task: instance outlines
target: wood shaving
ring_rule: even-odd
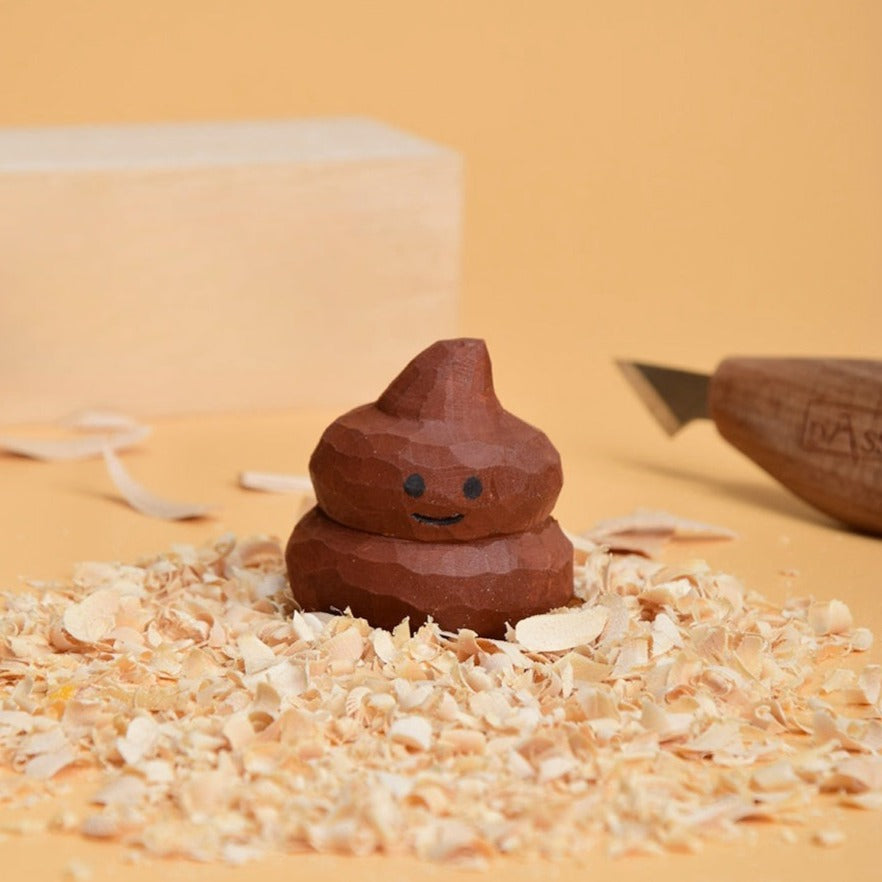
[[[134,509],[150,517],[172,520],[181,520],[198,518],[207,516],[214,510],[214,506],[188,502],[181,502],[164,499],[149,491],[131,477],[110,446],[105,445],[102,450],[109,476],[125,501]]]
[[[525,649],[534,652],[560,651],[590,644],[599,636],[609,617],[609,611],[600,605],[573,612],[563,612],[559,615],[545,614],[532,616],[518,622],[515,629],[516,641]]]
[[[89,882],[93,876],[92,868],[86,863],[76,859],[72,859],[66,866],[64,870],[64,878],[73,882]]]
[[[91,434],[68,438],[47,438],[19,437],[7,435],[0,436],[0,449],[20,456],[47,461],[78,460],[100,457],[105,450],[115,451],[127,449],[137,445],[148,437],[152,430],[146,426],[137,426],[128,430],[106,434]]]
[[[90,408],[77,411],[58,421],[60,425],[82,432],[119,432],[133,430],[139,426],[138,422],[134,417],[116,410],[110,409]]]
[[[727,528],[684,518],[663,511],[646,509],[637,509],[630,514],[600,521],[591,528],[575,538],[574,544],[579,551],[586,541],[618,552],[636,553],[650,557],[656,556],[667,541],[726,540],[737,538],[737,534]]]
[[[117,749],[124,762],[129,765],[135,766],[143,759],[151,755],[159,738],[159,726],[152,716],[144,715],[133,718],[128,724],[125,736],[117,739],[116,744]]]
[[[853,623],[850,611],[846,605],[840,601],[835,599],[829,601],[812,603],[809,609],[809,621],[816,634],[820,635],[844,633],[851,628]]]
[[[699,561],[667,566],[636,555],[611,555],[601,548],[583,550],[574,570],[578,606],[513,623],[507,640],[487,640],[467,630],[447,634],[431,623],[413,632],[406,621],[389,633],[349,616],[295,611],[287,587],[281,546],[266,536],[239,542],[227,534],[205,549],[182,546],[131,565],[88,562],[77,567],[71,581],[0,594],[0,759],[6,771],[1,801],[23,809],[55,795],[59,782],[82,768],[103,772],[85,815],[59,814],[51,828],[121,842],[133,859],[174,856],[237,865],[271,853],[307,849],[354,854],[404,854],[476,867],[502,855],[577,860],[599,844],[615,855],[698,849],[704,840],[739,835],[752,818],[781,823],[782,841],[793,841],[792,826],[810,824],[816,844],[830,848],[844,841],[841,831],[817,824],[826,799],[859,810],[882,810],[882,668],[843,661],[873,643],[842,602],[791,599],[777,606]],[[16,835],[43,831],[19,824]]]
[[[389,728],[389,738],[394,742],[419,750],[428,750],[431,744],[432,736],[432,728],[430,723],[425,717],[415,716],[404,716],[395,720]]]
[[[111,589],[99,589],[88,595],[81,601],[65,609],[61,619],[62,626],[67,635],[77,641],[92,644],[100,642],[106,635],[116,627],[116,618],[120,608],[121,594]]]
[[[244,471],[239,474],[239,485],[244,488],[258,491],[274,493],[291,493],[310,494],[314,493],[311,479],[305,475],[295,475],[254,471]]]
[[[829,829],[816,830],[812,836],[813,843],[822,847],[836,847],[842,845],[846,841],[846,837],[843,831],[833,828]]]

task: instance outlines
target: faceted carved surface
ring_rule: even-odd
[[[545,436],[536,430],[525,432],[513,417],[500,419],[495,433],[466,440],[445,423],[436,421],[419,423],[397,420],[368,405],[344,415],[325,431],[310,463],[318,504],[334,520],[356,529],[420,541],[461,541],[523,531],[543,522],[552,512],[562,481],[559,459]],[[419,497],[409,496],[403,485],[410,475],[420,475],[426,487]],[[478,478],[483,490],[477,498],[469,499],[463,490],[469,478]]]
[[[447,629],[470,628],[486,635],[503,633],[504,624],[566,603],[572,597],[572,547],[550,515],[562,485],[561,459],[545,434],[503,409],[494,392],[489,355],[481,339],[438,341],[411,361],[376,402],[345,413],[325,430],[309,464],[318,504],[295,528],[288,545],[287,559],[291,589],[303,609],[350,609],[376,626],[393,627],[408,616],[415,625],[430,616]]]
[[[563,482],[558,452],[542,432],[504,410],[495,396],[487,348],[479,340],[455,340],[436,343],[411,362],[375,404],[362,406],[343,415],[326,429],[310,461],[310,471],[319,506],[331,519],[355,529],[422,541],[463,541],[526,530],[544,522],[551,513]],[[412,475],[420,475],[425,487],[419,496],[408,495],[403,484]],[[470,478],[478,479],[482,492],[472,499],[463,490]]]
[[[287,543],[286,560],[295,597],[306,610],[350,610],[378,627],[393,628],[408,615],[414,628],[430,616],[445,629],[470,628],[486,636],[503,636],[506,622],[516,623],[519,619],[566,604],[572,598],[572,547],[552,517],[537,528],[522,533],[457,544],[407,541],[367,533],[340,526],[314,507],[298,524]]]

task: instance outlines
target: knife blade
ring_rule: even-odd
[[[623,360],[616,362],[627,380],[670,436],[693,420],[710,417],[723,437],[801,499],[848,525],[882,536],[882,361],[826,358],[730,358],[723,361],[711,375],[659,365]]]
[[[665,431],[673,437],[685,424],[696,419],[709,418],[708,399],[710,375],[691,371],[638,362],[629,362],[620,360],[615,363]]]

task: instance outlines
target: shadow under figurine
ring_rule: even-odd
[[[568,603],[573,593],[572,547],[551,514],[563,482],[559,455],[545,434],[503,409],[495,394],[488,351],[482,339],[458,339],[436,342],[411,361],[375,403],[358,407],[338,418],[325,430],[309,463],[318,504],[296,524],[287,546],[286,561],[293,595],[304,610],[346,610],[376,626],[391,629],[408,616],[413,627],[431,618],[446,630],[469,628],[484,636],[502,637],[506,624]]]

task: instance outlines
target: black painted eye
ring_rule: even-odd
[[[406,493],[410,496],[416,498],[420,497],[425,492],[425,482],[421,475],[415,473],[408,476],[404,482],[403,487]]]
[[[463,489],[464,495],[469,499],[475,499],[479,497],[483,490],[482,482],[475,476],[471,476],[464,482]]]

